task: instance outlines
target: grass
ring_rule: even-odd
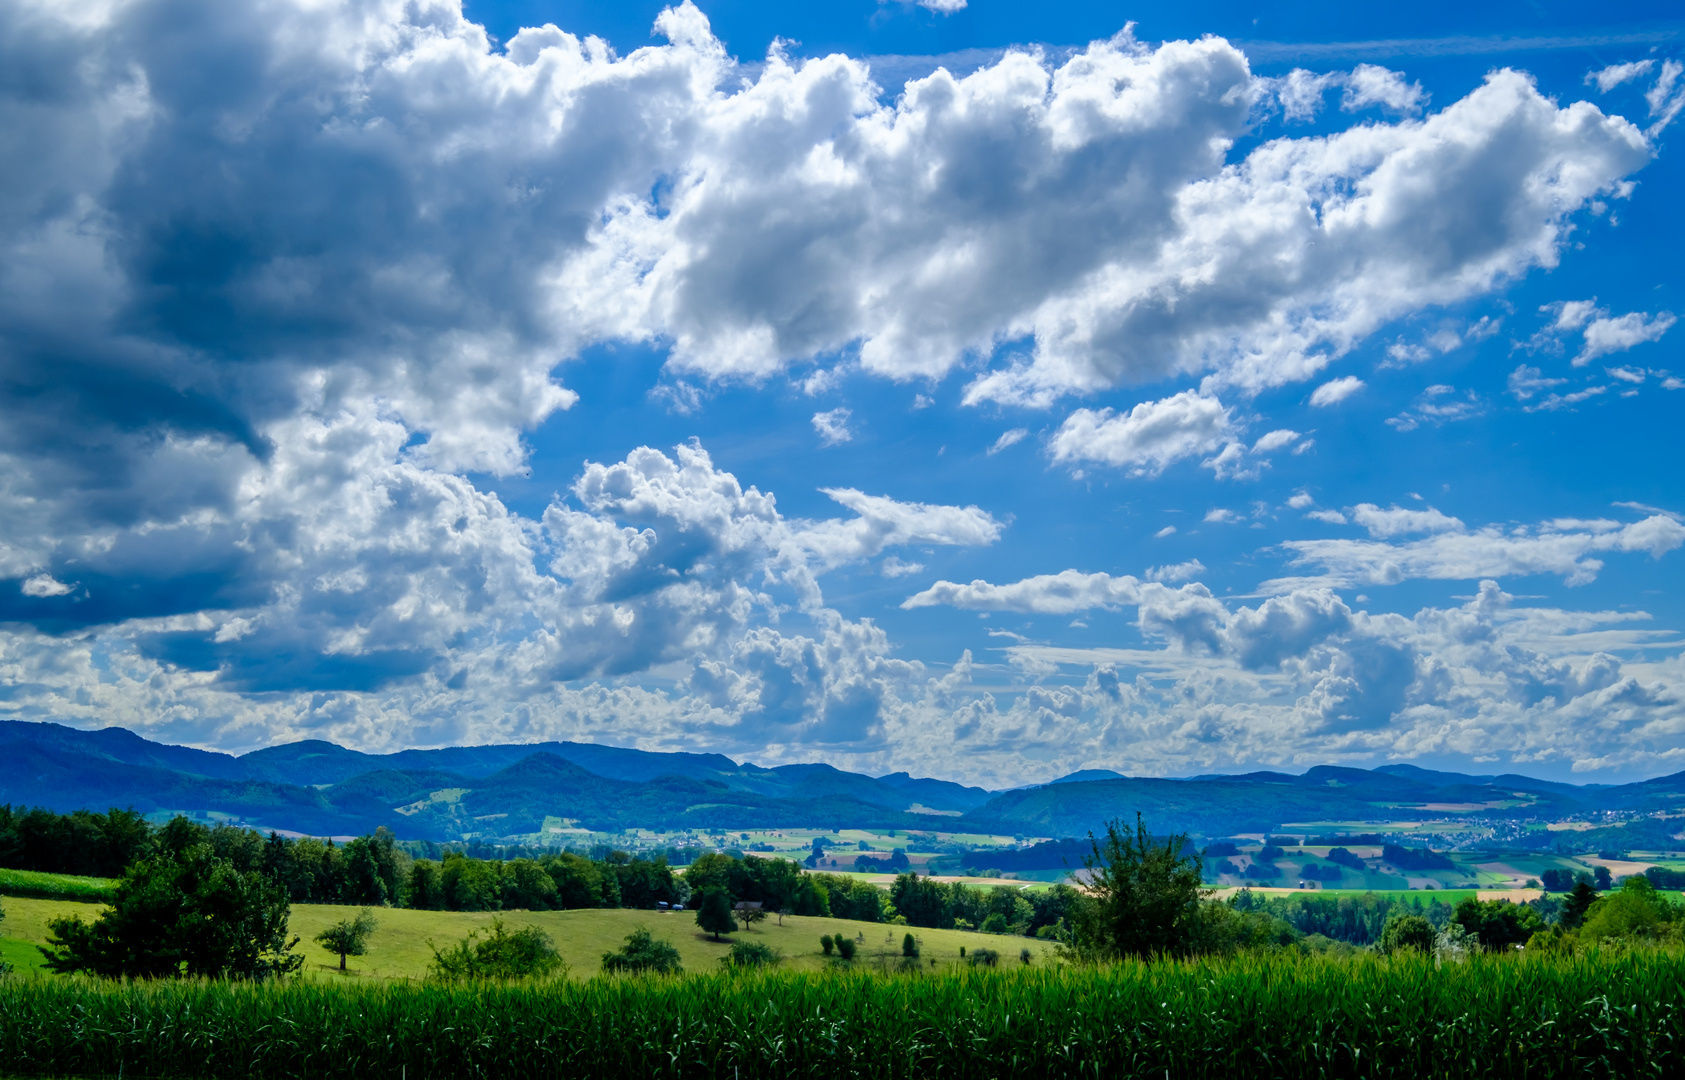
[[[1440,965],[1425,956],[1330,961],[1285,953],[1083,970],[1055,966],[913,975],[842,972],[711,973],[670,980],[604,978],[533,985],[446,987],[391,982],[291,983],[257,986],[186,982],[106,984],[74,979],[14,980],[0,986],[0,1065],[12,1076],[245,1077],[535,1077],[681,1077],[734,1078],[1093,1076],[1116,1078],[1434,1077],[1439,1078],[1660,1076],[1685,1074],[1685,958],[1674,952],[1637,950],[1568,958],[1499,955]]]
[[[307,957],[307,977],[339,981],[423,978],[432,955],[428,939],[443,948],[501,916],[511,929],[533,924],[551,936],[576,980],[597,975],[603,953],[619,949],[633,929],[643,925],[678,948],[686,972],[717,970],[733,936],[767,944],[783,952],[786,968],[816,972],[829,966],[818,941],[821,936],[842,933],[859,940],[857,965],[883,951],[899,960],[902,936],[909,931],[922,941],[924,967],[934,958],[939,968],[960,965],[959,949],[993,948],[1002,954],[1002,964],[1019,967],[1019,950],[1028,947],[1038,963],[1054,955],[1051,943],[1019,937],[893,926],[829,918],[786,916],[780,926],[775,915],[718,943],[697,928],[693,914],[616,909],[545,912],[458,913],[375,908],[378,925],[370,940],[368,955],[348,958],[349,977],[337,973],[338,959],[313,942],[315,935],[332,924],[354,916],[361,908],[335,905],[293,905],[288,930],[301,939],[297,950]],[[39,900],[7,900],[0,934],[29,945],[46,942],[48,919],[65,915],[91,916],[87,905]]]
[[[115,889],[115,879],[66,875],[11,869],[0,869],[0,896],[13,897],[27,897],[95,902],[105,902]]]

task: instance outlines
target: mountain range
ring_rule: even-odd
[[[360,834],[384,824],[404,839],[527,838],[551,826],[594,830],[882,827],[1042,837],[1078,837],[1110,820],[1142,813],[1155,831],[1185,831],[1204,838],[1271,831],[1293,822],[1369,822],[1423,818],[1511,823],[1517,833],[1533,824],[1612,814],[1651,832],[1671,830],[1658,816],[1685,801],[1685,773],[1624,785],[1572,785],[1511,774],[1470,776],[1395,763],[1374,770],[1321,765],[1301,774],[1262,772],[1171,779],[1128,777],[1105,770],[1085,770],[1048,783],[999,792],[899,772],[874,777],[815,763],[762,767],[716,754],[668,753],[572,742],[449,747],[376,755],[313,739],[234,755],[152,742],[126,729],[81,730],[44,722],[0,721],[0,802],[64,810],[121,808],[227,814],[256,826],[317,835]],[[1532,829],[1546,843],[1552,833]]]

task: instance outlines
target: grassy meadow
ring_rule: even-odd
[[[1036,963],[1052,957],[1052,944],[1025,938],[949,930],[912,928],[821,917],[772,916],[717,943],[695,925],[694,914],[617,909],[536,912],[464,913],[381,908],[373,910],[378,923],[365,956],[348,958],[348,976],[338,973],[338,960],[311,940],[334,922],[354,917],[361,908],[333,905],[293,905],[289,922],[290,933],[302,938],[297,950],[307,957],[306,977],[337,981],[423,978],[432,955],[429,940],[443,948],[500,916],[510,928],[537,926],[550,935],[576,980],[598,974],[602,954],[620,948],[633,929],[642,925],[678,948],[686,972],[717,970],[734,937],[765,943],[783,952],[787,969],[818,971],[835,962],[825,959],[818,938],[841,933],[857,940],[856,966],[876,962],[879,953],[898,963],[903,935],[911,931],[920,941],[923,966],[952,967],[962,962],[958,949],[992,948],[1001,954],[1002,965],[1018,966],[1020,949],[1030,948]],[[22,972],[40,968],[40,956],[33,946],[46,943],[49,919],[69,915],[92,917],[98,909],[85,904],[6,897],[0,929],[0,953]]]
[[[79,876],[0,868],[0,897],[10,896],[102,902],[109,898],[115,887],[115,879]]]
[[[1077,969],[1053,964],[988,971],[962,969],[882,974],[869,970],[710,972],[677,978],[617,978],[453,987],[387,980],[295,981],[259,985],[197,982],[105,983],[82,979],[13,979],[0,984],[0,1071],[12,1076],[76,1076],[280,1078],[653,1077],[741,1078],[928,1077],[1286,1078],[1291,1077],[1439,1078],[1664,1076],[1685,1074],[1685,956],[1649,948],[1568,956],[1480,955],[1441,964],[1423,953],[1333,961],[1289,953]]]

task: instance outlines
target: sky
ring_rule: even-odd
[[[805,4],[394,0],[0,0],[0,641],[0,714],[234,751],[317,737],[368,750],[567,739],[1017,786],[1089,767],[1164,776],[1389,762],[1611,783],[1685,770],[1685,461],[1680,115],[1685,109],[1685,17],[1663,4],[1034,4],[987,0]]]

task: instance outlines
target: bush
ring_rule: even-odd
[[[902,953],[903,957],[912,958],[917,958],[920,954],[918,943],[914,936],[910,932],[905,934],[902,943]]]
[[[822,935],[820,939],[820,944],[824,955],[828,956],[832,955],[835,944],[833,938],[829,935]]]
[[[654,974],[668,975],[683,973],[678,950],[667,941],[654,939],[650,931],[639,926],[627,937],[621,951],[602,954],[602,969],[609,973]]]
[[[1010,928],[1004,915],[998,912],[988,915],[983,921],[980,928],[981,933],[998,935],[1008,933]]]
[[[442,952],[432,945],[434,957],[429,966],[429,976],[442,981],[499,980],[546,976],[565,972],[566,966],[556,951],[550,937],[537,927],[526,927],[510,932],[501,918],[495,918],[484,938],[477,929],[454,946]]]
[[[1453,914],[1453,921],[1469,935],[1478,938],[1481,946],[1489,950],[1505,950],[1528,941],[1534,933],[1544,928],[1543,919],[1533,908],[1500,900],[1483,902],[1472,898],[1459,903]]]
[[[977,948],[971,952],[968,961],[972,967],[984,966],[993,968],[999,964],[999,951],[987,948]]]
[[[854,958],[856,951],[856,941],[840,934],[833,939],[842,961],[850,961]]]
[[[1033,959],[1033,952],[1027,947],[1023,947],[1020,951],[1019,957],[1021,964],[1028,965],[1032,963]]]
[[[727,955],[721,958],[721,964],[730,969],[742,969],[774,967],[781,963],[783,958],[779,951],[765,943],[743,940],[732,941],[731,948]]]

